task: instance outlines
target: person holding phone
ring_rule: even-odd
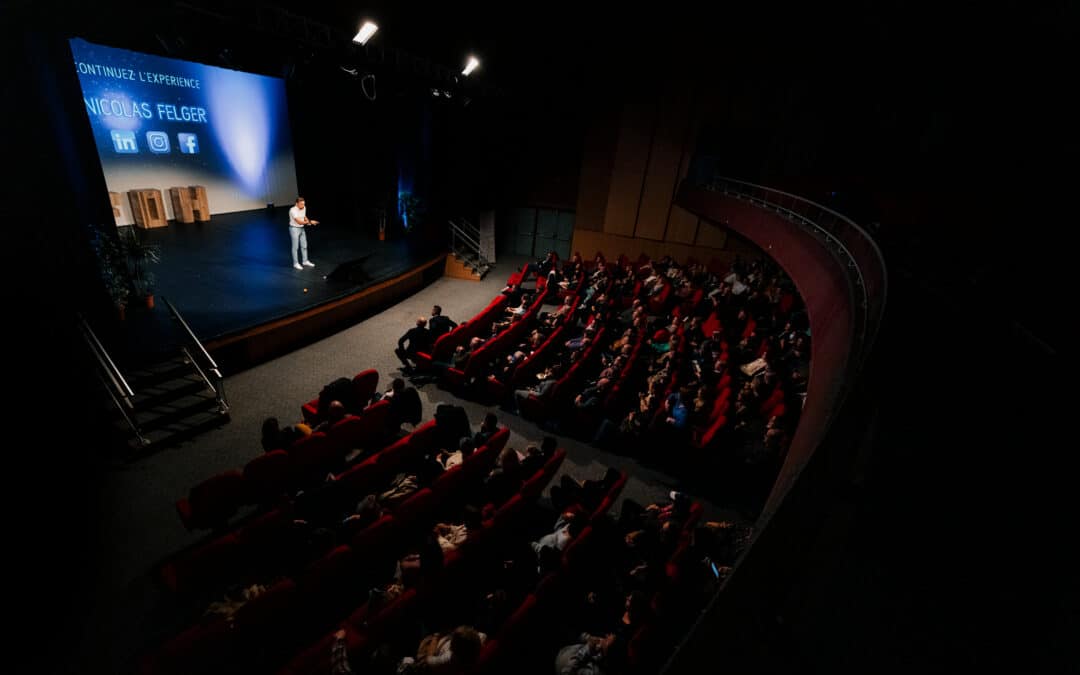
[[[304,267],[314,267],[314,263],[310,262],[307,251],[306,226],[318,225],[318,221],[307,218],[305,201],[303,197],[297,197],[295,204],[289,211],[289,227],[291,243],[291,253],[293,261],[293,267],[298,270],[303,270]],[[297,252],[298,246],[300,251],[300,259],[298,259]]]

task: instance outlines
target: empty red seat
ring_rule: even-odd
[[[292,485],[293,477],[292,463],[288,453],[284,450],[274,450],[252,459],[244,468],[243,475],[248,487],[252,501],[260,503],[266,503],[274,501],[284,495]]]
[[[359,372],[353,379],[353,384],[357,403],[361,409],[368,405],[377,389],[379,380],[379,372],[373,368]]]
[[[220,672],[223,665],[228,662],[232,650],[234,634],[231,628],[222,618],[198,624],[182,632],[165,643],[158,652],[144,662],[141,667],[142,675],[187,675],[191,673]]]
[[[176,509],[184,525],[189,531],[195,529],[209,529],[224,526],[237,511],[240,506],[249,502],[249,492],[243,474],[240,470],[229,470],[208,479],[191,489],[188,497],[180,499],[176,504]]]
[[[370,556],[372,553],[389,547],[394,529],[397,525],[393,516],[386,515],[356,534],[350,543],[360,556]]]
[[[256,564],[275,562],[281,558],[285,547],[290,545],[289,535],[295,515],[291,502],[286,504],[260,515],[243,526],[236,533],[244,552],[245,557]]]
[[[298,478],[302,478],[314,473],[328,471],[344,458],[344,449],[325,433],[316,432],[296,442],[288,451]]]
[[[344,614],[355,597],[359,578],[356,571],[357,555],[351,546],[342,545],[337,547],[307,567],[299,579],[298,584],[308,615],[315,619],[337,614],[336,619]]]
[[[235,578],[243,568],[247,560],[242,544],[236,534],[230,533],[217,538],[198,548],[193,552],[167,564],[162,569],[162,580],[168,588],[179,593],[185,593],[214,586]]]

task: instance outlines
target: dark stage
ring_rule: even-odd
[[[441,241],[403,239],[383,242],[348,223],[326,222],[307,229],[309,257],[317,267],[294,270],[289,252],[288,207],[216,215],[206,224],[170,223],[167,227],[139,231],[145,241],[161,246],[161,262],[150,269],[157,278],[156,294],[174,304],[201,340],[208,343],[344,298],[424,264],[445,249]],[[326,279],[339,265],[365,257],[350,280]],[[318,221],[317,207],[309,212]]]

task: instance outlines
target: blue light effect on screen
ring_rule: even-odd
[[[271,79],[223,69],[214,69],[207,73],[208,108],[214,113],[212,127],[215,138],[235,176],[250,193],[254,194],[265,188],[265,174],[271,150],[271,129],[273,113],[266,90],[267,81],[274,83]]]
[[[89,119],[107,181],[112,173],[144,176],[146,185],[126,186],[168,188],[180,181],[225,185],[228,193],[242,196],[243,203],[264,205],[286,194],[295,194],[295,180],[284,81],[276,78],[98,45],[76,38],[69,41],[83,94],[82,104]],[[166,184],[154,184],[158,174]],[[279,180],[285,174],[290,180]]]

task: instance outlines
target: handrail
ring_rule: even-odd
[[[448,221],[452,231],[456,234],[461,237],[479,251],[480,245],[477,237],[476,240],[467,233],[458,225],[452,221]]]
[[[109,355],[81,313],[76,315],[85,338],[97,359],[111,379],[114,385],[127,400],[134,397],[135,393]]]
[[[163,297],[162,299],[165,303],[171,314],[180,324],[184,329],[191,341],[195,343],[204,357],[208,362],[211,369],[220,377],[220,372],[216,363],[196,336],[190,327],[172,303],[168,299]]]
[[[474,225],[465,218],[461,216],[460,223],[454,223],[463,229],[467,228],[472,236],[478,240],[480,235],[479,228]],[[453,223],[452,219],[450,222]]]
[[[182,352],[196,369],[200,376],[215,393],[221,413],[225,413],[229,410],[224,385],[224,378],[217,364],[176,308],[167,298],[163,297],[162,299],[173,318],[179,323],[186,333],[189,341],[195,345],[207,363],[210,373],[214,376],[216,383],[212,383],[186,347],[182,347]]]
[[[129,410],[133,412],[135,407],[133,400],[135,393],[111,358],[82,314],[76,313],[80,331],[84,340],[100,367],[96,374],[104,387],[107,393],[125,421],[131,429],[139,443],[144,446],[150,443],[143,435],[136,418]],[[105,376],[109,377],[107,382]]]
[[[692,181],[705,189],[726,194],[771,209],[795,223],[811,228],[814,233],[822,236],[847,263],[848,270],[854,273],[854,287],[860,296],[855,304],[856,311],[863,315],[857,325],[860,362],[872,345],[877,332],[872,329],[878,325],[884,312],[888,294],[888,278],[883,256],[876,242],[865,230],[848,217],[814,201],[781,190],[711,173],[703,180]],[[858,237],[858,243],[868,245],[871,253],[879,263],[880,288],[872,295],[860,259],[852,251],[849,245],[856,242],[845,239],[851,236]]]

